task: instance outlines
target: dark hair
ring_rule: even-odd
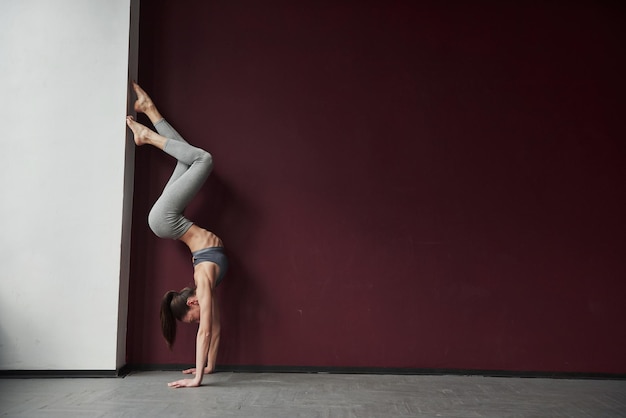
[[[160,316],[162,333],[166,341],[169,348],[171,349],[176,337],[176,320],[181,321],[190,309],[187,303],[187,299],[195,294],[196,289],[187,287],[178,292],[174,291],[168,291],[164,296],[161,303]]]

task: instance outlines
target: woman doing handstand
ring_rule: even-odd
[[[134,140],[137,146],[148,144],[160,149],[177,160],[177,164],[171,177],[149,214],[148,223],[153,232],[159,237],[179,240],[186,244],[193,256],[195,288],[184,288],[181,292],[169,291],[164,295],[161,305],[161,326],[164,337],[170,349],[174,342],[176,334],[176,320],[188,323],[199,323],[196,344],[196,367],[182,372],[188,374],[195,374],[195,379],[184,379],[169,383],[170,388],[193,387],[201,384],[204,373],[210,373],[214,371],[220,337],[220,320],[215,288],[219,284],[226,272],[228,264],[223,251],[222,241],[213,233],[198,226],[183,216],[183,211],[210,174],[213,164],[211,155],[202,149],[191,146],[163,118],[147,93],[137,84],[133,82],[133,88],[137,97],[134,107],[137,112],[144,113],[156,128],[156,132],[135,121],[131,115],[127,117],[127,124],[134,134]]]

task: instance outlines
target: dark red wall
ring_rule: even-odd
[[[626,373],[626,198],[624,9],[616,2],[471,2],[357,1],[204,1],[178,2],[157,0],[141,2],[140,82],[151,93],[168,119],[189,141],[212,152],[217,168],[187,213],[191,219],[221,235],[231,254],[232,268],[219,290],[224,321],[219,365],[247,365],[489,369],[533,371]],[[190,256],[182,244],[155,238],[146,227],[146,215],[172,170],[173,161],[152,148],[137,151],[128,354],[129,364],[194,363],[195,328],[184,325],[174,352],[168,352],[159,333],[158,306],[162,293],[193,283]]]

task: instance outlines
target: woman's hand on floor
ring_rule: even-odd
[[[200,386],[200,383],[195,379],[183,379],[174,382],[168,383],[168,386],[174,388],[192,387],[196,387]]]

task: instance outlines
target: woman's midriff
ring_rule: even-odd
[[[182,241],[188,246],[191,252],[192,252],[211,247],[222,247],[223,243],[219,237],[213,233],[202,228],[194,224],[180,239]]]

